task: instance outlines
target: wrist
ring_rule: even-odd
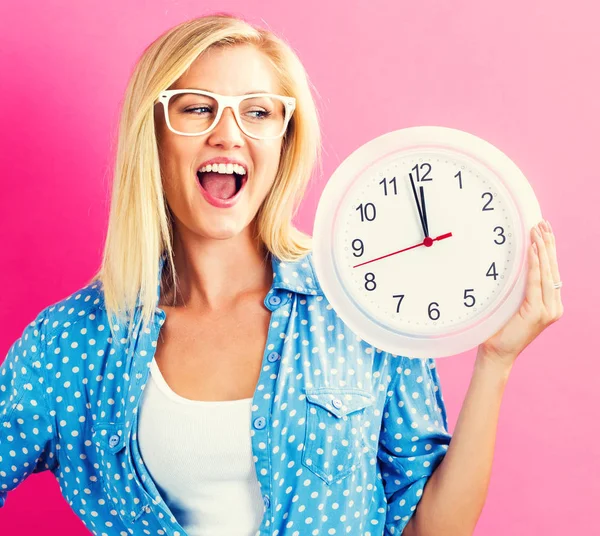
[[[478,348],[475,363],[475,368],[481,369],[497,375],[507,380],[509,376],[517,356],[500,356],[480,345]]]

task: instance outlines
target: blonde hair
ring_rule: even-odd
[[[131,319],[136,308],[142,307],[140,318],[144,329],[153,319],[158,296],[159,259],[162,253],[166,254],[165,271],[169,279],[167,287],[176,287],[172,242],[173,236],[172,218],[163,192],[154,115],[155,102],[159,94],[177,81],[203,52],[212,47],[252,45],[265,54],[274,68],[284,94],[296,97],[296,107],[283,141],[279,168],[272,187],[258,211],[254,222],[256,227],[255,239],[263,243],[271,254],[284,261],[295,261],[312,249],[312,237],[295,228],[292,222],[316,164],[321,168],[321,138],[318,114],[304,67],[290,46],[270,31],[258,28],[241,19],[226,13],[218,13],[184,22],[165,32],[145,49],[135,67],[125,93],[120,119],[107,234],[101,267],[90,283],[101,281],[111,332],[114,336],[114,324]]]

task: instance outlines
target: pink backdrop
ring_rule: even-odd
[[[367,141],[386,132],[413,125],[441,125],[469,131],[498,146],[518,164],[534,187],[544,215],[555,229],[566,313],[520,355],[507,387],[501,413],[493,473],[487,502],[475,534],[479,536],[600,534],[596,511],[600,493],[600,458],[596,412],[599,345],[588,335],[597,333],[600,291],[592,272],[598,268],[600,229],[600,179],[593,170],[593,154],[597,154],[600,87],[598,65],[600,9],[590,0],[506,0],[494,4],[477,0],[430,1],[303,0],[297,3],[272,1],[106,0],[34,2],[25,0],[0,6],[1,131],[0,272],[4,285],[0,310],[0,359],[38,311],[81,287],[99,265],[108,212],[107,192],[119,104],[132,66],[142,50],[164,30],[184,20],[221,9],[266,25],[293,44],[319,93],[324,135],[324,176],[316,176],[297,219],[297,226],[310,234],[319,197],[328,177],[348,154]],[[63,499],[51,473],[34,475],[7,497],[7,507],[0,510],[0,534],[84,535],[88,532]],[[452,432],[469,382],[475,350],[438,362]]]

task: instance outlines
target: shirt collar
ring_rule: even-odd
[[[310,251],[305,255],[296,261],[288,262],[282,261],[273,254],[270,255],[273,274],[273,281],[271,289],[280,289],[308,295],[324,295],[315,273],[313,264],[312,251]],[[159,260],[159,268],[157,284],[157,294],[159,300],[160,298],[162,273],[167,257],[166,251],[163,251]],[[142,303],[138,294],[138,303],[137,307],[141,307]]]

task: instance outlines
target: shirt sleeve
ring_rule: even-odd
[[[47,385],[43,374],[42,361],[44,357],[45,341],[43,324],[46,317],[45,309],[24,330],[20,338],[13,343],[0,367],[0,507],[4,506],[8,492],[14,489],[31,474],[53,468],[57,463],[54,451],[55,424],[46,400]]]
[[[442,396],[439,379],[434,359],[412,359],[401,356],[393,356],[398,361],[389,386],[388,396],[384,410],[379,442],[378,454],[387,504],[385,535],[397,535],[401,534],[417,507],[428,479],[440,463],[446,453],[451,437],[448,432],[446,411]]]

